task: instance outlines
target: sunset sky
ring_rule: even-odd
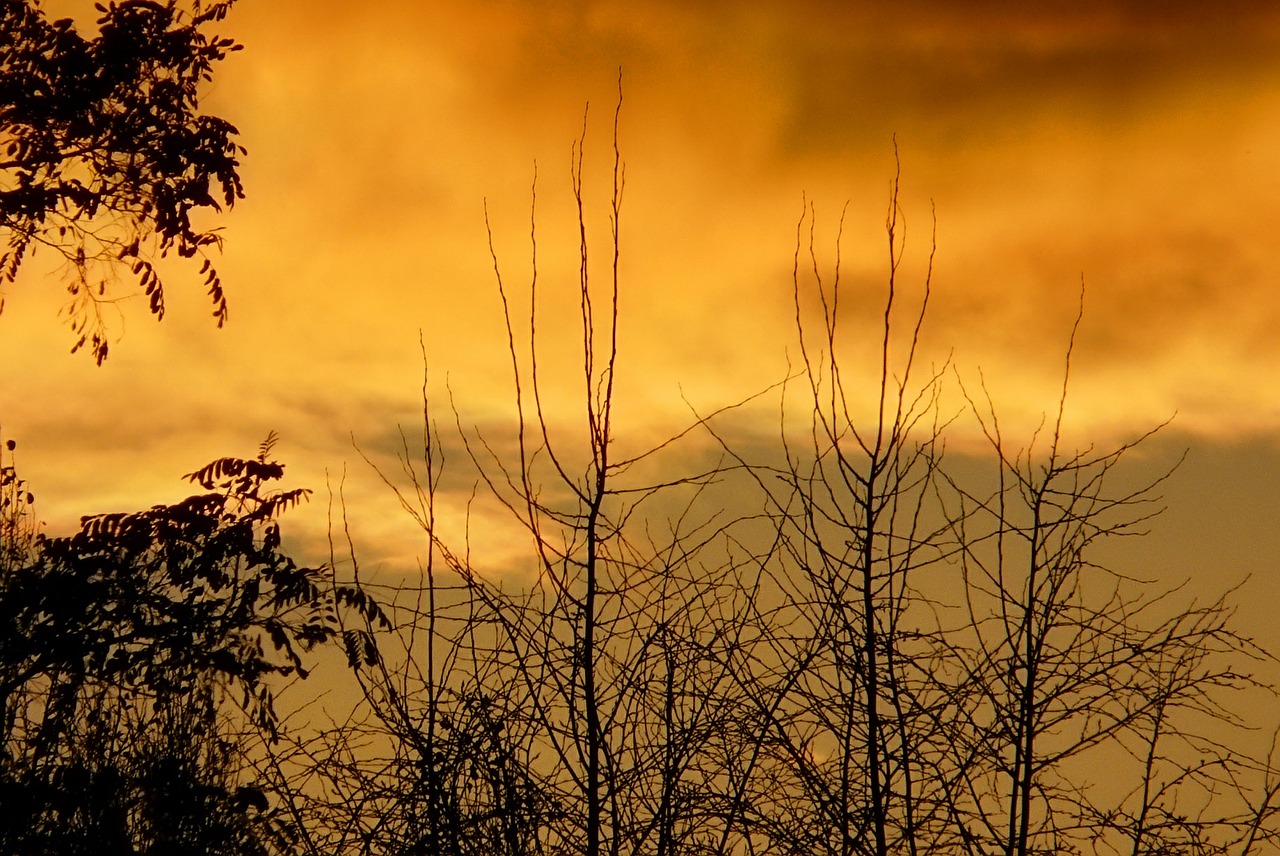
[[[250,455],[272,429],[291,484],[317,489],[312,508],[294,514],[294,537],[311,545],[324,529],[324,484],[344,471],[355,536],[374,567],[402,567],[417,550],[391,499],[351,444],[390,467],[397,423],[412,429],[420,411],[420,330],[441,414],[451,386],[464,422],[496,425],[511,412],[509,366],[484,221],[485,200],[505,280],[518,296],[528,286],[530,191],[537,163],[540,285],[548,296],[539,327],[551,350],[573,340],[576,236],[569,185],[570,148],[586,121],[586,198],[596,257],[607,255],[610,136],[619,68],[625,77],[620,142],[625,165],[619,417],[636,443],[689,417],[748,396],[781,379],[795,350],[790,284],[797,223],[807,199],[816,212],[816,248],[825,265],[833,261],[836,226],[846,202],[843,277],[873,320],[886,273],[884,220],[897,140],[907,232],[907,294],[921,281],[936,210],[937,250],[925,351],[973,380],[980,369],[1009,424],[1026,428],[1056,405],[1064,350],[1083,280],[1086,306],[1073,366],[1069,425],[1078,443],[1121,441],[1174,416],[1139,465],[1168,466],[1187,448],[1190,457],[1165,493],[1170,509],[1135,556],[1150,572],[1230,584],[1254,574],[1244,616],[1264,627],[1280,555],[1280,8],[1272,2],[899,3],[629,2],[242,0],[219,30],[246,46],[219,67],[204,106],[240,128],[247,198],[224,219],[226,248],[219,264],[230,301],[230,325],[217,330],[194,269],[169,274],[169,314],[157,325],[140,297],[122,304],[107,365],[66,353],[72,336],[56,316],[66,294],[34,263],[8,292],[0,326],[0,422],[51,532],[65,532],[80,515],[174,501],[190,491],[178,478],[220,455]],[[50,18],[69,14],[91,27],[91,2],[44,0]]]

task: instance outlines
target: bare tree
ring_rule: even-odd
[[[1115,469],[1142,437],[1109,451],[1067,452],[1063,431],[1066,385],[1044,451],[1037,433],[1027,451],[1010,454],[991,401],[969,399],[969,410],[989,440],[996,476],[989,482],[943,463],[941,448],[954,416],[938,411],[944,371],[934,367],[912,383],[930,291],[932,255],[906,335],[894,336],[901,248],[896,179],[890,192],[888,284],[880,323],[879,362],[861,377],[842,355],[839,234],[834,275],[825,283],[814,249],[811,209],[800,219],[794,289],[806,407],[813,414],[800,445],[783,432],[784,464],[754,463],[750,468],[769,503],[781,550],[769,556],[783,602],[755,615],[768,643],[753,649],[762,659],[739,671],[738,691],[753,702],[769,740],[750,790],[771,846],[787,852],[932,853],[1169,852],[1247,852],[1273,833],[1276,777],[1271,759],[1253,762],[1224,738],[1244,726],[1231,695],[1265,688],[1249,671],[1270,658],[1233,629],[1227,596],[1190,603],[1174,588],[1106,568],[1097,559],[1106,541],[1139,533],[1159,508],[1157,491],[1169,473],[1131,487],[1116,487]],[[803,299],[800,259],[807,248],[811,292]],[[1090,771],[1101,762],[1116,770],[1103,784]],[[817,329],[803,314],[806,302],[819,308]]]
[[[770,639],[769,662],[743,675],[742,691],[754,700],[769,740],[768,770],[752,790],[767,815],[772,845],[781,851],[849,854],[930,851],[938,845],[936,808],[929,793],[937,773],[928,751],[945,698],[927,698],[918,672],[931,648],[931,596],[921,592],[922,579],[945,559],[952,545],[933,497],[940,459],[942,423],[938,408],[942,369],[918,366],[921,333],[930,295],[931,255],[916,307],[907,309],[908,335],[896,335],[902,309],[899,271],[904,253],[898,179],[894,176],[887,215],[888,281],[879,317],[876,365],[850,365],[841,352],[852,334],[841,276],[842,216],[832,277],[823,276],[816,249],[814,215],[808,206],[798,223],[793,288],[800,357],[801,411],[811,415],[798,440],[784,423],[781,464],[757,463],[751,468],[770,506],[780,548],[771,574],[783,603],[759,621]],[[806,305],[817,305],[817,323],[806,317]],[[771,683],[761,684],[759,675],[772,673]]]
[[[742,799],[751,773],[751,711],[737,691],[735,670],[758,635],[749,624],[762,560],[731,540],[737,520],[708,498],[723,488],[719,454],[689,470],[700,420],[664,442],[634,455],[620,453],[614,416],[614,381],[619,361],[620,226],[624,173],[617,142],[621,98],[613,118],[614,156],[606,282],[600,287],[588,237],[583,182],[584,134],[572,147],[571,186],[578,213],[581,423],[575,431],[552,418],[545,405],[546,369],[540,361],[536,181],[531,225],[532,259],[527,315],[522,319],[495,251],[492,262],[504,311],[515,391],[515,428],[509,443],[458,422],[460,448],[482,491],[528,534],[533,574],[528,584],[487,576],[473,567],[470,544],[449,543],[436,522],[443,454],[424,382],[421,453],[401,433],[403,481],[386,480],[425,534],[421,582],[378,595],[389,604],[398,630],[375,635],[381,656],[358,669],[365,704],[352,720],[276,764],[281,776],[294,759],[305,767],[320,745],[342,760],[323,763],[323,805],[299,792],[298,814],[326,815],[329,832],[317,851],[338,845],[359,852],[660,854],[738,852],[753,833]],[[362,759],[354,746],[377,746]],[[645,474],[668,473],[655,483]]]
[[[969,403],[991,446],[995,485],[984,493],[949,478],[951,519],[956,523],[969,627],[953,631],[965,679],[956,688],[964,715],[950,718],[949,743],[966,748],[955,798],[965,802],[959,820],[972,851],[1005,853],[1098,852],[1102,846],[1136,854],[1190,847],[1189,852],[1230,852],[1216,848],[1253,823],[1260,828],[1273,811],[1269,765],[1261,804],[1225,808],[1253,791],[1240,775],[1249,764],[1221,740],[1244,724],[1233,711],[1231,695],[1258,685],[1247,670],[1269,658],[1234,629],[1225,595],[1202,605],[1182,597],[1179,589],[1111,569],[1097,560],[1104,541],[1145,533],[1144,526],[1160,510],[1158,490],[1172,471],[1129,487],[1115,474],[1125,457],[1159,428],[1107,451],[1067,451],[1063,434],[1071,356],[1082,313],[1073,326],[1057,413],[1045,437],[1038,431],[1025,451],[1010,452],[989,397]],[[1176,804],[1192,801],[1202,806],[1195,820],[1174,821]],[[1089,771],[1107,763],[1112,787],[1104,787]],[[1129,794],[1115,784],[1127,776],[1133,784]]]
[[[875,348],[862,364],[850,358],[850,308],[837,235],[834,274],[819,263],[812,207],[799,219],[792,286],[801,365],[784,384],[778,451],[756,459],[735,440],[734,406],[699,418],[661,443],[630,452],[614,409],[619,367],[620,223],[624,182],[615,111],[609,251],[602,266],[589,248],[583,169],[585,131],[572,148],[570,178],[577,216],[578,414],[568,420],[550,409],[550,370],[540,335],[536,172],[530,225],[531,271],[524,309],[490,242],[515,391],[511,429],[467,427],[454,404],[455,433],[442,440],[424,375],[421,437],[400,430],[400,474],[381,474],[423,533],[420,579],[364,581],[344,512],[329,566],[348,621],[337,629],[362,696],[353,711],[326,726],[295,729],[262,749],[260,767],[304,853],[840,854],[1227,853],[1244,856],[1275,840],[1280,777],[1272,753],[1240,750],[1246,729],[1233,693],[1266,691],[1274,683],[1251,673],[1271,660],[1233,628],[1228,595],[1199,602],[1172,587],[1106,566],[1102,546],[1140,532],[1158,509],[1164,475],[1133,485],[1121,464],[1146,435],[1107,451],[1070,451],[1065,437],[1066,379],[1051,423],[1018,452],[1004,437],[991,398],[972,394],[947,363],[925,367],[924,329],[932,287],[933,242],[921,285],[901,283],[904,242],[897,176],[889,186],[887,289],[871,316]],[[500,511],[528,537],[522,567],[485,568],[470,541],[441,525],[441,506],[468,514],[476,502]],[[948,432],[966,412],[989,441],[988,471],[942,453]],[[954,381],[969,407],[946,413],[942,391]],[[476,481],[444,480],[446,453]],[[339,585],[340,564],[354,577]]]
[[[583,137],[573,149],[571,180],[579,221],[580,379],[585,420],[581,434],[565,437],[547,412],[538,354],[536,230],[525,344],[520,344],[508,289],[495,253],[494,266],[507,323],[517,410],[514,462],[502,458],[483,434],[463,432],[463,442],[485,485],[530,534],[538,581],[522,592],[511,593],[469,571],[465,575],[483,620],[494,627],[492,647],[481,652],[493,671],[520,688],[519,704],[531,721],[529,756],[551,806],[543,846],[594,854],[732,851],[743,832],[740,793],[741,712],[728,663],[747,644],[746,605],[759,582],[751,577],[753,564],[732,552],[726,539],[735,520],[701,503],[723,473],[716,461],[690,474],[679,458],[680,445],[700,423],[639,454],[619,455],[614,417],[614,384],[619,358],[618,326],[620,223],[624,176],[617,138],[621,97],[614,115],[614,157],[607,283],[601,289],[593,284],[583,189]],[[665,454],[675,472],[655,483],[645,480],[645,471],[674,472],[659,461]]]

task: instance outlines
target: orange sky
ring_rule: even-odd
[[[511,391],[482,213],[486,198],[506,276],[515,285],[527,277],[529,188],[537,161],[543,286],[574,285],[568,156],[589,100],[587,191],[601,257],[605,249],[609,126],[619,66],[626,76],[621,136],[625,161],[622,412],[637,435],[682,417],[681,392],[703,410],[747,395],[782,377],[793,335],[788,319],[795,225],[806,195],[818,212],[818,248],[829,260],[836,220],[848,200],[844,272],[855,293],[875,296],[884,276],[883,220],[897,134],[908,226],[908,281],[921,270],[936,205],[938,249],[927,346],[973,376],[980,365],[1009,420],[1027,422],[1055,404],[1058,371],[1082,276],[1088,293],[1072,389],[1076,436],[1106,441],[1178,415],[1157,460],[1188,444],[1194,450],[1151,548],[1183,574],[1210,560],[1224,582],[1272,568],[1280,549],[1280,335],[1280,9],[1270,2],[901,3],[613,2],[243,0],[221,28],[246,46],[221,66],[205,105],[240,127],[247,198],[227,219],[222,272],[232,306],[229,328],[216,330],[196,277],[171,274],[168,317],[154,324],[140,298],[124,303],[107,365],[66,353],[71,334],[54,319],[64,295],[30,265],[0,315],[0,427],[19,442],[19,463],[54,530],[84,513],[142,507],[184,495],[177,477],[222,454],[249,454],[272,428],[293,483],[318,488],[320,501],[295,524],[303,534],[322,530],[324,473],[347,470],[355,524],[379,561],[395,564],[411,553],[387,497],[351,448],[350,438],[384,461],[396,423],[414,423],[419,382],[418,330],[422,330],[441,407],[447,377],[468,420],[487,421],[503,415]],[[81,12],[89,2],[45,0],[51,16]],[[556,342],[554,302],[541,329]]]

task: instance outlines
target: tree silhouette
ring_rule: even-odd
[[[1275,661],[1233,628],[1227,599],[1185,600],[1178,587],[1112,569],[1103,562],[1103,544],[1137,533],[1157,510],[1162,474],[1134,486],[1122,467],[1143,437],[1109,450],[1071,451],[1062,435],[1066,380],[1048,430],[1014,452],[989,400],[946,415],[939,404],[948,383],[969,394],[950,365],[927,366],[922,349],[932,266],[913,304],[899,275],[903,248],[896,176],[889,190],[887,291],[872,311],[872,359],[857,365],[851,304],[841,281],[838,237],[834,272],[823,271],[813,248],[812,208],[799,222],[793,284],[802,366],[782,388],[801,387],[801,406],[784,405],[779,445],[739,447],[730,407],[639,456],[620,456],[612,405],[618,278],[592,289],[582,219],[579,280],[585,427],[575,435],[542,408],[548,371],[537,355],[537,243],[527,309],[519,314],[494,256],[516,386],[511,441],[459,426],[458,441],[480,482],[530,537],[527,559],[537,579],[495,579],[475,569],[472,543],[447,542],[436,525],[443,450],[424,395],[423,456],[414,462],[404,436],[402,504],[426,533],[423,580],[387,592],[398,620],[373,668],[357,670],[365,705],[325,734],[301,739],[273,769],[280,782],[321,779],[323,799],[292,788],[293,804],[318,832],[311,849],[387,853],[867,854],[1254,853],[1276,841],[1280,776],[1273,752],[1249,754],[1240,694],[1275,686],[1259,673]],[[991,444],[956,463],[943,453],[956,419],[970,418]],[[687,436],[705,431],[729,460],[710,466]],[[581,216],[580,149],[574,149],[573,191]],[[655,465],[662,479],[647,483],[641,464]],[[620,181],[614,179],[614,256]]]
[[[154,262],[172,252],[185,259],[201,258],[201,272],[220,327],[228,317],[221,280],[208,255],[221,241],[217,231],[192,222],[201,210],[219,211],[244,196],[238,171],[243,148],[235,142],[236,129],[224,119],[199,112],[199,89],[212,78],[213,65],[241,46],[206,31],[225,16],[234,0],[196,1],[190,14],[179,10],[173,1],[129,0],[100,5],[97,37],[82,37],[69,18],[50,22],[36,0],[0,0],[0,225],[6,244],[0,263],[0,285],[14,282],[25,259],[39,248],[47,247],[65,260],[73,352],[87,345],[99,365],[109,354],[103,306],[116,298],[113,286],[123,273],[147,295],[149,312],[159,319],[165,312],[165,288]]]
[[[269,458],[274,437],[267,438],[254,459],[220,458],[186,477],[206,491],[173,505],[159,505],[142,512],[87,516],[76,534],[59,538],[37,536],[26,560],[6,567],[0,581],[0,706],[4,719],[0,779],[6,811],[0,813],[0,840],[6,852],[106,852],[107,842],[169,841],[163,852],[200,852],[191,842],[211,836],[255,842],[242,817],[253,806],[259,825],[274,819],[260,809],[263,795],[234,782],[238,755],[225,702],[237,698],[251,725],[273,740],[278,732],[272,679],[307,675],[302,655],[324,642],[339,642],[353,661],[371,657],[360,631],[341,632],[340,613],[353,610],[370,626],[386,625],[379,607],[356,588],[333,585],[324,568],[302,567],[282,552],[278,516],[304,498],[307,490],[272,490],[284,467]]]
[[[932,248],[918,303],[907,302],[898,271],[905,251],[898,175],[891,182],[886,224],[888,276],[882,303],[873,306],[851,305],[844,299],[839,238],[833,271],[822,271],[814,244],[816,214],[810,204],[798,222],[792,287],[800,358],[800,429],[784,423],[781,439],[783,463],[750,466],[773,514],[780,548],[775,558],[784,604],[762,626],[780,666],[776,679],[755,680],[748,693],[759,708],[768,738],[767,766],[773,789],[752,790],[775,845],[786,852],[873,854],[933,852],[940,844],[932,802],[936,772],[927,756],[945,703],[935,694],[921,693],[917,676],[932,642],[920,619],[937,603],[928,581],[941,572],[954,546],[933,506],[946,427],[936,411],[946,367],[925,365],[918,350],[932,286]],[[871,331],[875,354],[864,367],[849,357],[849,342],[861,312],[880,321]],[[816,320],[805,316],[804,303],[816,306]]]
[[[852,303],[841,267],[842,218],[832,270],[818,261],[814,207],[806,205],[797,228],[791,287],[800,365],[778,385],[779,436],[771,442],[731,404],[658,441],[629,435],[618,399],[623,174],[618,104],[605,252],[589,239],[582,135],[571,150],[570,176],[575,211],[578,423],[553,414],[538,252],[536,173],[527,289],[520,293],[490,244],[514,388],[510,423],[468,428],[455,412],[454,447],[473,489],[441,492],[445,453],[424,377],[421,452],[400,432],[404,482],[382,476],[424,535],[419,579],[364,579],[344,515],[352,582],[340,585],[332,536],[328,566],[302,567],[284,552],[278,518],[308,492],[282,489],[270,435],[253,458],[223,457],[185,477],[201,491],[178,504],[86,517],[72,536],[44,537],[7,442],[0,462],[0,853],[485,854],[882,856],[905,854],[1187,853],[1244,856],[1280,842],[1280,766],[1275,751],[1250,751],[1241,693],[1274,692],[1273,659],[1233,628],[1227,596],[1192,601],[1176,586],[1110,567],[1104,545],[1137,533],[1158,510],[1162,474],[1137,483],[1123,470],[1146,434],[1109,449],[1070,449],[1063,429],[1074,327],[1056,410],[1021,446],[1005,435],[992,400],[949,364],[925,365],[933,254],[914,292],[900,276],[905,240],[897,174],[889,186],[887,289],[875,305]],[[345,654],[356,702],[338,719],[285,728],[275,711],[281,681],[305,675],[317,647],[331,642]],[[468,526],[460,537],[440,522],[483,501],[527,534],[526,553],[487,575]],[[954,423],[966,419],[987,442],[979,451],[946,452]],[[103,12],[155,23],[174,8],[136,1]],[[84,225],[96,215],[55,198],[42,217]],[[957,413],[943,412],[953,384]]]
[[[698,446],[700,419],[664,442],[629,448],[615,415],[614,376],[619,367],[618,322],[620,227],[624,178],[615,110],[613,180],[607,204],[610,238],[601,251],[588,241],[581,137],[573,148],[570,175],[580,262],[576,274],[578,360],[571,372],[587,416],[577,431],[554,420],[546,405],[549,376],[540,360],[537,238],[534,234],[527,294],[519,295],[494,252],[492,259],[504,313],[515,393],[512,435],[505,444],[480,428],[462,431],[466,465],[528,537],[528,559],[537,580],[506,581],[478,570],[470,563],[471,547],[443,536],[436,515],[444,446],[432,421],[425,382],[421,456],[402,447],[407,484],[388,481],[426,536],[421,583],[378,595],[390,607],[396,629],[376,636],[382,656],[357,672],[365,702],[324,734],[304,737],[274,765],[275,782],[316,781],[323,787],[293,787],[293,802],[316,835],[309,847],[316,852],[472,854],[744,853],[755,833],[750,809],[741,799],[758,742],[753,709],[735,688],[735,669],[751,657],[755,563],[732,540],[737,520],[714,509],[722,476],[718,451],[698,471],[658,480]],[[587,258],[599,251],[604,265],[593,269]]]

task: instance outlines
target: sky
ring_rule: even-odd
[[[221,455],[250,456],[273,429],[292,485],[316,489],[314,502],[285,521],[301,549],[314,550],[325,534],[326,486],[343,482],[357,544],[374,570],[412,566],[414,533],[363,456],[393,471],[398,425],[417,430],[425,350],[435,412],[499,430],[510,415],[512,381],[485,222],[514,300],[528,293],[531,192],[536,175],[540,313],[552,390],[569,401],[575,388],[553,359],[575,343],[576,225],[570,192],[571,145],[585,131],[585,193],[594,260],[607,259],[612,118],[623,73],[619,143],[627,171],[622,216],[619,419],[636,444],[779,381],[796,355],[790,286],[799,220],[811,205],[816,254],[829,271],[841,214],[852,353],[880,307],[887,268],[884,225],[891,178],[899,168],[906,246],[901,281],[905,301],[916,296],[937,234],[923,351],[973,384],[981,372],[1011,432],[1028,432],[1058,401],[1065,350],[1083,284],[1085,312],[1074,350],[1067,424],[1078,444],[1119,442],[1173,419],[1135,462],[1153,473],[1189,454],[1165,491],[1168,509],[1134,559],[1173,580],[1191,576],[1224,587],[1253,574],[1241,613],[1265,634],[1280,545],[1280,261],[1280,8],[1269,2],[948,3],[625,2],[241,0],[219,30],[246,46],[221,64],[203,104],[239,127],[246,198],[222,220],[226,245],[218,262],[231,305],[228,327],[216,329],[195,270],[172,269],[164,322],[149,318],[142,296],[121,303],[106,365],[66,353],[73,338],[57,316],[66,296],[49,270],[29,264],[0,314],[0,422],[50,532],[66,532],[82,514],[141,508],[190,493],[180,476]],[[88,1],[44,0],[49,16],[93,20]],[[960,449],[975,428],[961,419],[955,431]]]

